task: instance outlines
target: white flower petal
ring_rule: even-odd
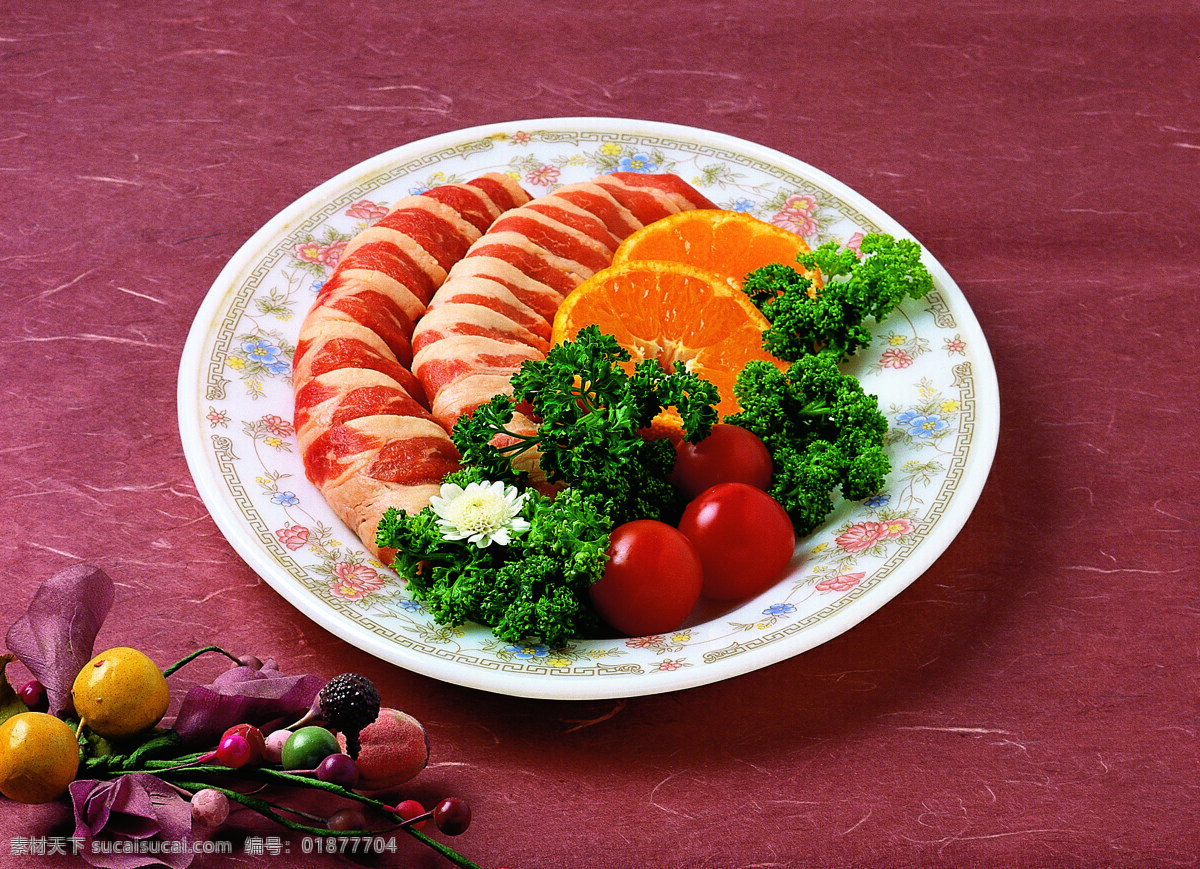
[[[439,495],[431,498],[431,506],[438,517],[438,525],[447,540],[466,540],[482,549],[493,542],[504,546],[512,540],[512,534],[529,529],[529,522],[519,516],[527,494],[500,481],[470,483],[465,488],[450,484],[443,484]]]
[[[462,532],[455,526],[452,523],[440,522],[439,526],[442,532],[443,538],[447,540],[460,540],[465,539],[468,535]]]

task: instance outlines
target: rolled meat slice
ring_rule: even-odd
[[[400,200],[383,218],[351,240],[302,324],[293,361],[294,421],[306,476],[318,487],[333,510],[385,564],[395,554],[377,549],[374,536],[379,519],[390,506],[416,513],[438,491],[442,476],[458,467],[459,455],[445,428],[429,411],[425,392],[411,371],[413,329],[451,267],[501,214],[528,201],[530,196],[507,175],[489,174],[463,184],[446,185]]]
[[[375,543],[376,528],[384,512],[391,506],[412,514],[424,508],[439,490],[442,477],[458,467],[459,455],[443,428],[434,420],[412,415],[378,414],[361,417],[329,428],[314,442],[311,453],[323,460],[311,462],[306,469],[339,516],[383,563],[389,563],[394,553],[380,552]]]
[[[460,272],[452,289],[439,296],[426,312],[426,318],[444,306],[467,304],[488,308],[503,315],[516,324],[545,339],[550,339],[552,329],[538,306],[551,304],[556,308],[562,297],[551,291],[546,298],[520,298],[524,294],[519,287],[507,285],[493,278],[476,276]]]
[[[498,173],[482,176],[463,185],[445,185],[400,201],[384,218],[352,239],[301,328],[294,360],[295,417],[297,437],[307,474],[337,514],[385,564],[395,553],[377,550],[374,539],[377,523],[389,506],[413,513],[427,506],[445,474],[458,467],[459,456],[448,434],[456,421],[500,393],[511,392],[511,377],[526,360],[545,359],[553,318],[564,297],[595,272],[609,265],[619,243],[646,223],[683,210],[717,207],[678,176],[614,173],[563,187],[533,201],[510,177]],[[534,450],[519,459],[534,485],[550,492]],[[521,434],[536,432],[536,422],[518,409],[511,428]]]
[[[549,347],[549,340],[542,334],[543,330],[536,331],[488,305],[456,300],[428,310],[422,320],[422,330],[413,346],[414,351],[419,352],[423,346],[453,335],[494,337],[510,341],[526,344],[544,353]]]
[[[678,176],[616,173],[561,187],[504,214],[470,247],[432,298],[427,315],[415,326],[412,369],[429,399],[432,415],[447,428],[499,392],[512,390],[508,381],[526,359],[545,359],[546,345],[538,338],[547,334],[562,299],[595,272],[608,266],[621,241],[646,223],[683,210],[717,207]]]
[[[616,172],[597,177],[594,181],[634,214],[644,224],[652,222],[673,213],[695,209],[710,209],[718,207],[700,192],[676,174],[648,174],[624,172]]]

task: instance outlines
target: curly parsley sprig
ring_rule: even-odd
[[[769,265],[748,274],[742,289],[773,324],[763,334],[763,347],[778,358],[789,362],[817,352],[830,352],[843,361],[872,340],[866,320],[883,321],[906,298],[922,298],[934,288],[931,275],[921,261],[921,248],[916,242],[882,233],[865,234],[860,245],[861,258],[853,251],[830,241],[796,259],[807,270],[820,270],[824,285],[819,287],[811,277],[781,263]]]
[[[630,353],[592,324],[582,329],[575,338],[552,347],[545,360],[526,361],[512,379],[513,396],[498,395],[456,424],[452,436],[465,464],[482,468],[488,478],[524,484],[527,475],[513,467],[514,458],[536,448],[541,466],[550,482],[563,484],[598,498],[615,525],[638,518],[658,518],[668,514],[679,498],[668,478],[676,457],[671,441],[664,439],[647,440],[642,434],[664,408],[674,407],[682,417],[685,438],[693,442],[705,437],[717,419],[718,389],[680,364],[668,372],[655,360],[642,360],[627,374]],[[517,404],[527,403],[538,422],[536,434],[523,433],[511,427]]]
[[[445,516],[458,508],[432,506],[412,515],[392,509],[385,513],[376,531],[379,546],[397,551],[392,565],[440,625],[459,625],[470,620],[490,627],[497,638],[513,643],[534,639],[554,648],[597,631],[599,623],[587,590],[604,573],[610,531],[617,525],[637,518],[664,518],[682,509],[680,494],[667,478],[675,463],[675,449],[670,439],[647,439],[643,433],[667,406],[679,411],[688,440],[702,439],[717,420],[718,389],[679,365],[668,373],[655,360],[646,360],[626,371],[630,356],[612,337],[589,325],[575,339],[552,347],[544,361],[527,361],[512,379],[513,395],[499,395],[458,421],[452,435],[465,468],[447,477],[441,490],[457,497],[502,483],[514,487],[504,495],[510,505],[521,504],[519,522],[513,522],[495,542],[479,532],[469,539]],[[552,499],[529,485],[528,473],[514,466],[514,461],[534,450],[549,482],[566,484]],[[535,432],[521,431],[513,422],[518,403],[539,421]],[[474,532],[486,531],[485,522],[477,522]]]
[[[770,492],[788,511],[799,537],[811,533],[834,511],[834,496],[839,492],[847,500],[861,500],[883,488],[891,467],[884,444],[888,426],[875,396],[866,393],[857,378],[840,370],[839,365],[873,340],[867,320],[884,321],[905,299],[925,297],[933,288],[932,276],[921,261],[921,248],[916,242],[873,232],[863,237],[858,254],[831,241],[796,258],[809,275],[778,262],[748,274],[742,288],[772,324],[763,334],[763,347],[777,358],[792,363],[786,371],[765,363],[752,362],[739,374],[734,391],[742,410],[725,420],[759,434],[771,454],[774,470]],[[824,285],[819,285],[810,274],[814,269],[820,271]]]
[[[770,494],[786,509],[799,537],[811,533],[834,511],[833,495],[838,489],[846,500],[860,500],[882,489],[891,468],[884,443],[888,423],[878,408],[877,398],[865,392],[857,378],[839,371],[834,354],[828,352],[802,357],[783,372],[767,362],[749,362],[734,386],[742,410],[726,419],[759,435],[771,453],[774,470]]]
[[[563,490],[553,500],[531,489],[525,491],[521,515],[529,527],[512,535],[507,544],[479,546],[464,540],[446,538],[438,516],[430,507],[411,515],[389,508],[377,527],[377,543],[397,551],[391,567],[409,579],[409,591],[427,606],[436,623],[454,627],[470,620],[490,627],[496,637],[512,644],[535,640],[556,648],[575,638],[594,634],[599,624],[588,599],[587,590],[603,573],[611,523],[594,497],[574,489]],[[469,486],[485,479],[483,469],[467,468],[447,476],[447,484]]]

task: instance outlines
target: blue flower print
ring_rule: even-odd
[[[630,156],[625,156],[620,159],[618,165],[618,171],[638,173],[651,173],[657,170],[657,164],[648,156],[644,154],[635,154]]]
[[[771,605],[762,611],[763,615],[771,617],[785,615],[796,611],[796,607],[792,604],[788,603],[778,603]]]
[[[890,501],[890,495],[886,493],[879,493],[866,499],[862,502],[865,506],[871,509],[878,509],[887,505]]]
[[[271,502],[286,507],[290,507],[299,504],[299,497],[290,491],[276,492],[271,499]]]
[[[931,438],[949,428],[949,423],[935,414],[928,414],[915,410],[909,410],[900,414],[897,418],[897,422],[906,429],[909,436],[921,438]]]
[[[747,213],[752,211],[755,205],[749,200],[744,198],[740,198],[731,204],[730,210],[738,212]]]
[[[547,646],[541,645],[532,645],[526,646],[512,645],[507,648],[516,658],[526,660],[548,656],[550,650]]]
[[[259,339],[255,340],[243,342],[242,349],[247,355],[250,360],[262,362],[272,360],[278,357],[281,349],[264,340]]]
[[[273,374],[285,374],[288,370],[288,362],[280,357],[282,352],[280,348],[262,339],[252,340],[241,344],[249,362],[261,364],[264,369]]]

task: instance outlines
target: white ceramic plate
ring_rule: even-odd
[[[861,622],[919,577],[951,543],[975,505],[993,460],[999,425],[998,383],[985,339],[959,287],[930,255],[926,260],[936,284],[926,300],[906,304],[875,331],[876,341],[858,354],[849,369],[877,396],[891,423],[893,474],[884,493],[863,503],[843,504],[822,528],[799,544],[790,573],[767,593],[722,611],[707,611],[673,634],[625,640],[581,641],[556,649],[499,642],[484,627],[438,627],[393,574],[371,558],[306,479],[293,437],[290,363],[298,328],[343,244],[404,195],[490,171],[512,172],[535,197],[610,170],[680,174],[723,208],[742,210],[797,231],[813,246],[831,239],[853,246],[864,231],[909,234],[876,206],[827,175],[785,154],[722,134],[673,125],[599,117],[520,121],[463,130],[404,145],[347,170],[299,199],[255,234],[222,271],[198,311],[182,355],[178,387],[179,419],[186,458],[202,498],[231,546],[289,603],[325,629],[383,660],[447,682],[517,696],[565,699],[629,697],[692,687],[746,673],[809,650]]]

